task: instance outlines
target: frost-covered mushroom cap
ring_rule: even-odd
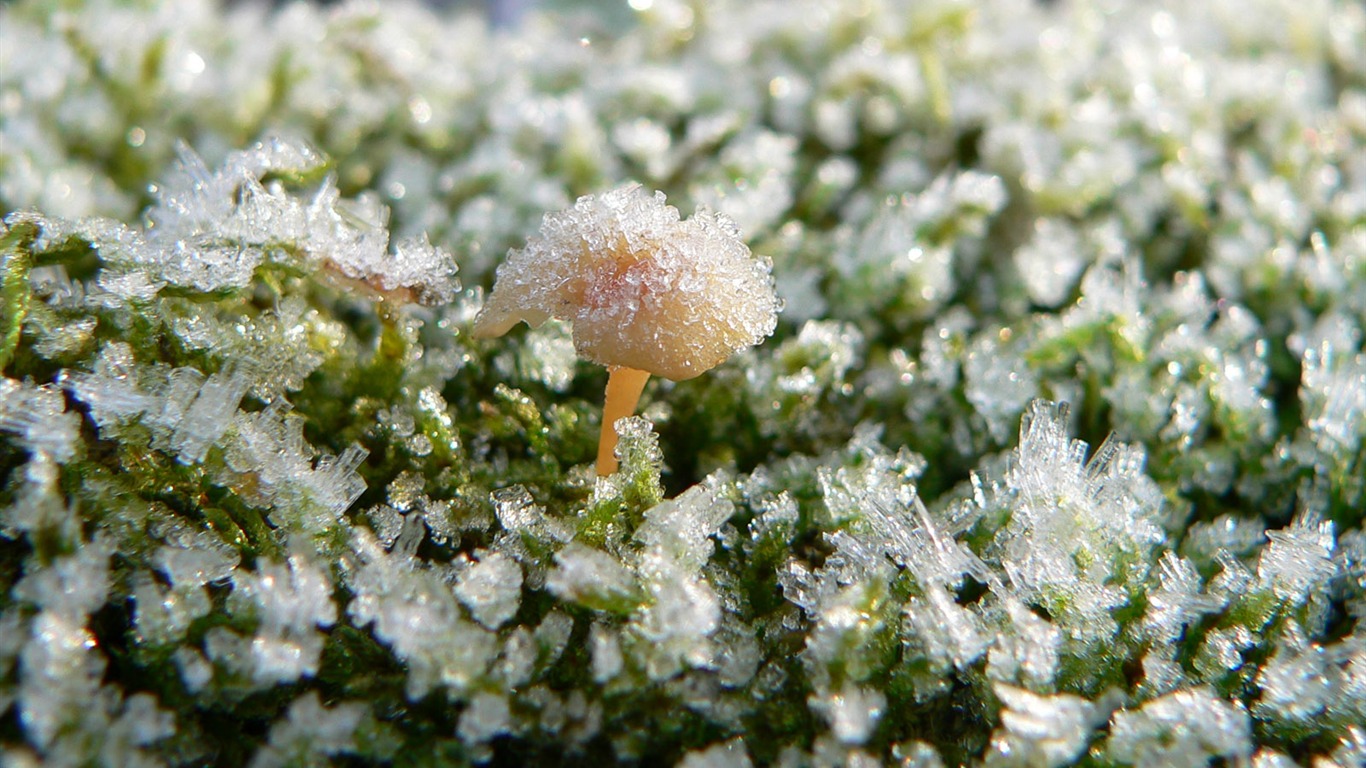
[[[704,209],[685,221],[660,191],[651,196],[634,184],[598,195],[580,197],[571,209],[544,216],[540,234],[519,251],[514,249],[497,271],[494,289],[475,321],[476,336],[501,336],[520,320],[536,327],[551,317],[572,320],[574,341],[579,355],[604,365],[634,368],[675,380],[689,379],[719,364],[737,350],[754,345],[773,332],[779,308],[768,261],[753,258],[730,218]]]

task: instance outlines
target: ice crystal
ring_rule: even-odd
[[[1193,688],[1154,699],[1136,710],[1120,710],[1111,717],[1107,750],[1111,758],[1142,768],[1149,766],[1204,766],[1213,758],[1238,759],[1251,753],[1251,721],[1240,705],[1224,702],[1206,688]]]
[[[1104,707],[1076,696],[1065,694],[1042,696],[1023,689],[997,684],[994,690],[1006,706],[1001,715],[1001,726],[993,735],[985,765],[1057,766],[1070,764],[1085,750],[1095,729],[1104,722],[1107,713]]]
[[[347,582],[355,596],[347,607],[348,616],[360,626],[374,625],[375,636],[391,646],[395,654],[411,667],[406,689],[410,697],[420,697],[439,684],[463,692],[480,679],[496,650],[493,636],[462,617],[455,595],[438,573],[416,566],[408,556],[385,553],[370,533],[358,529],[352,536]]]
[[[249,503],[267,509],[278,510],[274,517],[277,523],[317,531],[335,523],[339,517],[365,490],[365,482],[355,472],[367,454],[364,448],[353,444],[339,456],[313,457],[313,451],[303,437],[303,420],[291,416],[287,402],[277,401],[264,410],[255,413],[237,412],[234,422],[235,434],[225,450],[224,461],[230,472],[225,474],[224,483],[241,487],[242,496]]]
[[[199,464],[228,429],[249,386],[248,376],[235,367],[206,376],[195,368],[186,367],[148,373],[147,390],[142,389],[141,375],[134,363],[128,345],[112,341],[103,351],[93,372],[72,374],[68,384],[74,395],[88,404],[96,424],[102,427],[135,420],[143,421],[161,441],[165,449],[175,453],[180,461],[187,464]]]
[[[0,377],[0,430],[14,434],[22,447],[31,452],[41,452],[62,463],[72,458],[75,448],[78,421],[73,413],[67,412],[59,392],[50,386],[37,386]]]
[[[356,752],[355,731],[364,714],[364,706],[358,703],[348,703],[330,707],[324,707],[316,691],[309,691],[290,704],[285,719],[278,722],[271,728],[266,747],[253,757],[251,765],[256,768],[304,763]]]
[[[744,740],[738,737],[729,741],[716,744],[705,749],[689,752],[678,765],[678,768],[752,768],[753,764],[746,749]]]
[[[455,591],[457,596],[478,622],[490,629],[496,629],[510,619],[517,611],[521,597],[522,576],[521,569],[509,556],[496,552],[484,554],[478,562],[462,571],[456,583]]]
[[[295,554],[285,563],[260,563],[253,574],[239,571],[235,574],[233,598],[250,605],[246,610],[255,614],[260,623],[250,643],[252,676],[258,680],[272,683],[293,681],[304,675],[316,674],[324,638],[316,629],[330,627],[337,620],[337,610],[331,599],[332,584],[320,568]]]
[[[1007,478],[1018,499],[1007,529],[1012,534],[1004,540],[1003,564],[1012,584],[1030,599],[1038,600],[1081,637],[1097,640],[1116,629],[1107,613],[1125,598],[1110,582],[1144,577],[1144,572],[1112,571],[1110,563],[1121,562],[1126,554],[1143,556],[1164,537],[1157,525],[1162,501],[1153,482],[1142,472],[1143,452],[1110,438],[1087,460],[1085,443],[1066,437],[1067,408],[1035,400],[1021,422],[1019,446],[1013,454]]]
[[[619,560],[604,552],[575,543],[571,543],[555,555],[556,568],[547,576],[546,587],[561,598],[591,607],[629,611],[639,601],[639,589],[633,575]]]

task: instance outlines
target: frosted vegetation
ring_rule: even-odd
[[[1168,2],[635,2],[608,16],[528,17],[512,31],[398,2],[287,6],[23,1],[0,5],[0,763],[12,765],[580,764],[854,766],[1362,766],[1366,750],[1366,7],[1350,0]],[[716,210],[771,267],[785,308],[772,338],[691,381],[654,381],[639,416],[622,423],[621,472],[598,480],[592,470],[605,370],[577,358],[569,327],[557,321],[480,341],[470,334],[497,264],[538,233],[544,215],[632,182],[663,191],[684,216]]]

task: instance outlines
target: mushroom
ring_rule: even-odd
[[[571,209],[544,215],[539,237],[530,238],[524,250],[512,250],[497,270],[494,288],[475,320],[473,335],[485,338],[503,335],[521,320],[535,327],[552,317],[570,320],[577,355],[608,367],[609,373],[597,465],[599,476],[617,471],[615,421],[631,415],[651,374],[677,381],[693,378],[726,360],[737,350],[757,344],[773,332],[780,303],[775,294],[769,261],[754,259],[729,217],[702,208],[685,221],[660,191],[649,195],[636,183],[597,195],[581,196]]]

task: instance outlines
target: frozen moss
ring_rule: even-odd
[[[0,5],[0,764],[26,765],[629,764],[708,766],[1361,764],[1366,753],[1366,484],[1366,9],[1351,0],[1094,4],[1021,2],[636,2],[492,28],[482,17],[407,3],[20,2]],[[603,372],[579,356],[612,366],[659,364],[639,417],[600,417]],[[593,449],[603,426],[618,434],[618,471],[596,476]],[[475,333],[565,318],[491,341]]]

